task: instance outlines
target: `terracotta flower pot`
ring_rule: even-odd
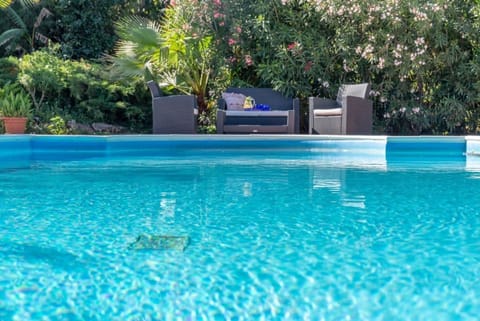
[[[26,129],[27,118],[25,117],[2,117],[3,120],[6,134],[24,134]]]

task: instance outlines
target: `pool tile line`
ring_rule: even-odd
[[[31,162],[83,160],[83,159],[134,156],[190,155],[197,153],[215,153],[235,155],[244,151],[259,153],[307,154],[311,157],[349,157],[368,158],[373,156],[376,162],[383,159],[386,163],[400,159],[426,160],[443,158],[465,160],[470,164],[476,163],[480,152],[480,137],[476,136],[366,136],[288,135],[139,135],[93,136],[72,135],[64,136],[42,135],[1,135],[0,140],[0,167],[5,168],[30,166]]]

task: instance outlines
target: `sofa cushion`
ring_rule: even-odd
[[[342,108],[328,108],[326,109],[315,109],[314,112],[314,116],[341,116],[342,114]]]
[[[227,107],[228,110],[232,110],[243,111],[244,109],[244,104],[246,97],[245,95],[238,93],[232,93],[226,92],[222,94],[222,98],[225,100]]]

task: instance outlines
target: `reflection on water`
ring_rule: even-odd
[[[337,195],[339,203],[344,207],[351,207],[365,210],[367,197],[362,190],[349,189],[349,176],[352,176],[352,169],[346,168],[320,168],[312,167],[312,190],[325,190],[335,195]]]
[[[343,166],[336,164],[290,162],[250,159],[235,163],[236,159],[228,162],[161,163],[150,160],[147,166],[139,161],[133,166],[108,166],[103,163],[59,168],[54,166],[3,174],[0,198],[0,320],[91,320],[95,321],[176,320],[344,320],[349,316],[353,320],[477,320],[480,303],[478,263],[479,225],[478,192],[480,185],[477,172],[396,167]],[[184,251],[130,251],[126,246],[142,235],[186,235],[192,242]]]

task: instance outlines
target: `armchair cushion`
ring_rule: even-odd
[[[342,115],[342,108],[329,108],[325,109],[314,109],[313,112],[314,112],[314,116],[338,116]]]

